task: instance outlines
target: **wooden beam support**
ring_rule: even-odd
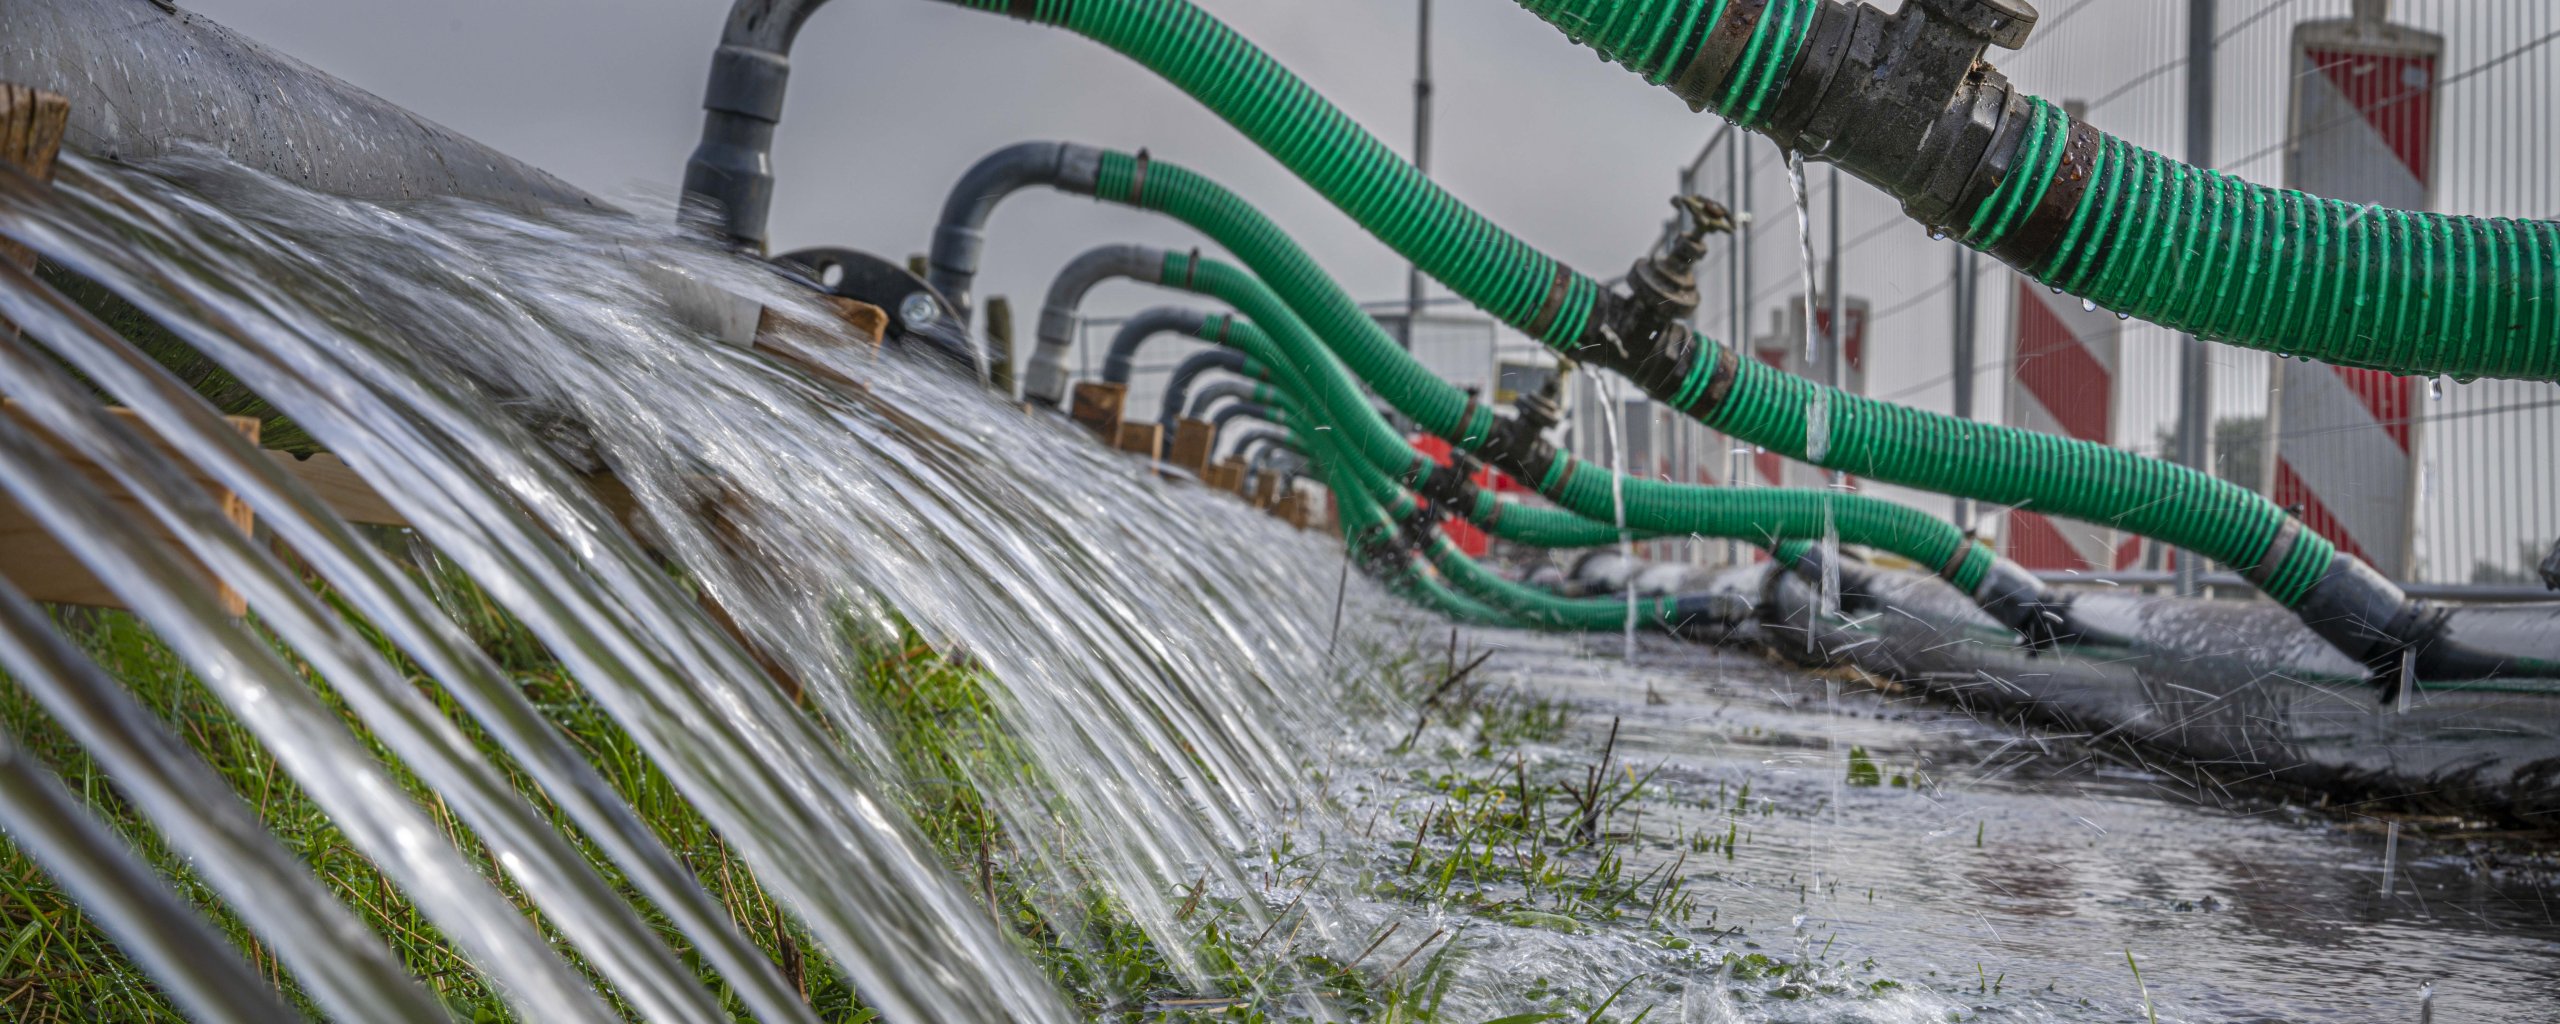
[[[1116,443],[1120,426],[1123,422],[1127,395],[1127,385],[1088,381],[1076,384],[1072,391],[1070,418],[1084,425],[1107,443]]]
[[[25,509],[9,498],[0,497],[0,575],[36,601],[107,608],[124,607],[115,594]],[[175,535],[158,524],[142,501],[117,483],[105,468],[75,454],[50,433],[40,429],[14,401],[0,402],[0,413],[46,442],[116,506],[132,514],[150,532],[183,553]],[[224,513],[245,535],[254,529],[253,515],[247,504],[200,472],[190,476],[200,486],[217,495]],[[191,560],[203,580],[214,587],[225,608],[235,615],[246,613],[245,599]],[[173,459],[179,457],[174,449],[146,427],[127,409],[110,410]],[[254,444],[258,439],[261,423],[252,417],[226,417],[226,422]]]
[[[1244,494],[1245,465],[1241,460],[1230,457],[1209,466],[1202,475],[1205,483],[1211,488],[1226,491],[1240,496]]]
[[[0,161],[40,181],[51,182],[69,117],[69,101],[59,95],[16,85],[0,84]],[[37,258],[33,252],[13,242],[0,241],[0,254],[22,268],[33,270]]]
[[[1178,421],[1170,447],[1169,462],[1206,480],[1211,456],[1214,452],[1216,428],[1205,421],[1186,418]]]
[[[1163,448],[1163,429],[1160,423],[1129,421],[1121,423],[1116,440],[1116,445],[1121,451],[1142,455],[1152,461],[1162,458]]]

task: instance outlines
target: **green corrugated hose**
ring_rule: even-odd
[[[1591,547],[1619,542],[1620,532],[1612,523],[1593,520],[1563,509],[1528,505],[1479,488],[1479,497],[1470,507],[1448,510],[1500,539],[1531,547],[1555,549]],[[1260,379],[1272,384],[1268,367],[1283,359],[1273,341],[1254,324],[1243,318],[1219,314],[1211,316],[1194,336],[1201,341],[1229,345],[1248,354],[1248,366],[1263,369]],[[1409,457],[1378,468],[1398,473],[1405,472],[1415,458],[1428,458],[1419,451],[1408,449]],[[1293,408],[1304,409],[1291,392],[1276,392],[1279,401]],[[1178,284],[1178,278],[1156,283]]]
[[[1204,232],[1262,272],[1261,277],[1222,261],[1168,252],[1161,281],[1218,297],[1261,326],[1275,350],[1263,360],[1283,373],[1302,372],[1310,379],[1299,394],[1325,410],[1346,445],[1380,467],[1404,465],[1409,480],[1427,481],[1431,467],[1370,406],[1352,379],[1354,372],[1424,428],[1466,447],[1482,443],[1491,413],[1414,361],[1275,225],[1212,182],[1176,165],[1154,160],[1147,169],[1141,205],[1174,215]],[[1643,533],[1744,539],[1763,544],[1836,534],[1841,541],[1888,551],[1944,574],[1967,594],[1975,593],[1997,556],[1944,521],[1898,504],[1856,494],[1767,488],[1709,488],[1628,476],[1622,480],[1628,528]],[[1618,517],[1611,470],[1565,455],[1537,489],[1587,521],[1612,522]],[[1100,198],[1126,202],[1137,172],[1135,157],[1108,152],[1099,181]],[[1316,327],[1298,313],[1314,309],[1333,329]],[[1274,279],[1293,283],[1286,300]],[[1435,420],[1425,410],[1448,410]],[[1477,429],[1459,430],[1462,418]]]
[[[2287,516],[2271,502],[2216,478],[2107,447],[1923,412],[1811,385],[1749,360],[1734,360],[1738,386],[1714,409],[1702,409],[1703,373],[1659,395],[1726,433],[1787,455],[1871,479],[2096,522],[2191,550],[2264,578],[2267,593],[2290,606],[2328,569],[2332,546],[2307,531],[2276,566],[2258,569]],[[1036,4],[1031,20],[1064,26],[1136,59],[1205,103],[1426,272],[1511,325],[1569,354],[1582,350],[1600,300],[1599,284],[1499,228],[1451,196],[1242,37],[1183,0],[1052,0]],[[1277,231],[1251,209],[1176,167],[1113,153],[1103,171],[1104,196],[1178,214],[1209,231],[1293,302],[1321,273],[1310,260],[1268,261],[1250,251]],[[1677,0],[1549,0],[1540,13],[1637,57],[1639,71],[1658,76],[1686,59],[1626,26],[1689,24],[1671,13],[1698,5]],[[1363,366],[1363,377],[1426,428],[1474,448],[1491,428],[1491,409],[1473,408],[1452,388],[1420,389],[1393,368]],[[1741,66],[1772,83],[1782,81],[1810,25],[1815,0],[1769,0]],[[1349,302],[1304,308],[1311,327],[1336,341],[1353,335],[1348,318],[1375,326]],[[1733,92],[1729,117],[1763,118],[1769,97],[1757,82]],[[1606,486],[1604,474],[1561,474],[1559,503],[1598,518],[1570,489]],[[1823,459],[1808,450],[1806,429],[1816,394],[1830,443]],[[1820,505],[1809,501],[1772,525],[1784,536],[1815,525]],[[1648,482],[1630,480],[1629,504],[1656,507]],[[1006,0],[964,0],[990,12],[1014,9]]]
[[[1434,531],[1423,552],[1439,579],[1410,562],[1389,573],[1391,586],[1415,600],[1462,621],[1555,631],[1611,631],[1625,628],[1630,608],[1625,598],[1565,598],[1511,581],[1469,557],[1446,537]],[[1293,431],[1312,453],[1342,509],[1346,540],[1356,546],[1379,530],[1389,531],[1411,520],[1422,508],[1413,495],[1404,491],[1374,462],[1346,449],[1352,442],[1344,430],[1322,430],[1303,417],[1292,418]],[[1641,623],[1667,628],[1680,625],[1691,614],[1676,595],[1638,599],[1635,607]],[[1441,586],[1441,580],[1455,587],[1454,593]]]
[[[2032,97],[2012,173],[1949,230],[1967,244],[2000,257],[2040,281],[2119,312],[2210,339],[2327,362],[2411,374],[2560,381],[2560,222],[2442,215],[2345,202],[2250,183],[2220,171],[2202,170],[2099,131]],[[1808,43],[1816,0],[1527,0],[1520,5],[1656,85],[1666,85],[1714,32],[1751,34],[1729,69],[1704,69],[1724,86],[1699,94],[1713,111],[1751,129],[1765,128],[1771,100]],[[2063,234],[2020,232],[2051,189],[2087,183],[2077,202],[2051,212]]]
[[[1183,254],[1171,255],[1166,281],[1214,281],[1233,292],[1219,294],[1277,339],[1294,329],[1312,332],[1303,340],[1330,362],[1337,355],[1381,396],[1428,431],[1470,451],[1482,448],[1494,425],[1493,412],[1423,367],[1401,348],[1288,236],[1262,214],[1214,182],[1175,164],[1107,151],[1097,185],[1098,197],[1164,212],[1202,231],[1254,269],[1252,275],[1214,260],[1202,260],[1195,276]],[[1787,538],[1821,538],[1834,529],[1841,541],[1889,551],[1939,573],[1969,595],[1975,594],[1998,557],[1987,546],[1967,538],[1950,523],[1903,506],[1855,494],[1763,488],[1709,488],[1629,476],[1623,479],[1627,526],[1641,533],[1738,538],[1764,544]],[[1611,470],[1565,455],[1546,480],[1533,482],[1542,494],[1589,520],[1616,521]],[[1361,449],[1391,463],[1400,440],[1391,430],[1358,432]],[[1330,388],[1323,400],[1343,416],[1351,405],[1367,408],[1354,389]],[[1287,353],[1282,361],[1310,358]]]

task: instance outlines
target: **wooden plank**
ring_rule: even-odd
[[[1241,460],[1230,457],[1209,466],[1203,474],[1203,481],[1212,488],[1240,495],[1244,493],[1244,478],[1245,466]]]
[[[13,500],[0,495],[0,574],[31,598],[43,602],[112,608],[123,607],[115,595],[27,511]],[[134,516],[148,531],[184,554],[174,534],[160,526],[140,499],[114,481],[105,468],[75,454],[58,439],[37,426],[14,401],[0,402],[0,412],[44,441],[116,506]],[[190,478],[219,498],[223,514],[245,534],[253,531],[254,517],[247,504],[199,471]],[[246,613],[245,599],[207,572],[200,562],[190,562],[203,581],[215,588],[217,595],[231,615]],[[148,429],[127,409],[109,410],[174,459],[176,451]],[[260,421],[246,417],[226,417],[226,422],[254,444],[260,435]]]
[[[318,453],[302,459],[283,451],[269,451],[269,455],[285,471],[296,478],[341,518],[353,523],[384,526],[407,527],[410,523],[370,483],[334,453]]]
[[[985,334],[990,346],[990,386],[1000,394],[1011,398],[1015,393],[1014,316],[1009,297],[999,295],[988,298],[984,304]]]
[[[39,181],[51,182],[69,115],[68,101],[59,95],[12,84],[0,84],[0,160]],[[0,254],[23,269],[33,269],[37,258],[33,252],[13,242],[0,240]]]
[[[1123,422],[1127,393],[1127,385],[1098,382],[1080,382],[1072,390],[1070,418],[1085,426],[1107,442],[1116,442],[1119,426]]]
[[[1116,441],[1117,447],[1122,451],[1145,456],[1152,461],[1161,457],[1163,445],[1163,428],[1159,423],[1132,421],[1121,423]]]
[[[855,339],[876,347],[883,341],[889,323],[887,312],[875,306],[852,299],[820,293],[813,296],[816,301],[834,312],[842,327],[850,331]],[[764,307],[759,314],[756,331],[759,349],[784,347],[764,341],[765,336],[785,332],[792,333],[799,340],[821,347],[843,347],[829,344],[840,335],[829,325],[821,325],[781,313],[770,307]]]
[[[1205,421],[1186,418],[1177,423],[1168,461],[1205,479],[1216,441],[1216,428]]]

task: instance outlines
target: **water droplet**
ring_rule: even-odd
[[[2131,319],[2130,313],[2119,311],[2114,314],[2119,321],[2125,321]]]
[[[2064,289],[2058,286],[2054,286],[2050,289],[2053,295],[2054,294],[2058,295],[2063,293]]]
[[[2444,394],[2444,381],[2441,376],[2429,378],[2429,397],[2431,401],[2440,401]]]
[[[2084,298],[2081,304],[2084,312],[2095,312],[2097,309],[2097,304],[2091,299]]]
[[[1946,239],[1947,235],[1945,231],[1933,228],[1929,232],[1929,238],[1933,241],[1942,241]]]

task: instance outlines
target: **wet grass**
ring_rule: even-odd
[[[1365,812],[1350,890],[1391,907],[1429,909],[1452,925],[1425,928],[1403,913],[1350,944],[1317,942],[1307,886],[1344,863],[1344,849],[1299,849],[1291,832],[1256,854],[1261,884],[1239,891],[1201,878],[1171,888],[1182,950],[1166,951],[1076,863],[1057,864],[1009,835],[994,803],[1000,793],[1039,793],[1038,770],[1005,730],[981,670],[908,634],[859,644],[853,680],[907,785],[890,789],[953,873],[1090,1021],[1267,1022],[1326,1019],[1404,1024],[1479,1024],[1447,1010],[1488,930],[1644,936],[1686,973],[1709,972],[1756,993],[1843,992],[1843,973],[1731,943],[1692,889],[1703,864],[1732,860],[1777,804],[1743,786],[1698,801],[1724,812],[1722,829],[1649,834],[1643,812],[1672,797],[1649,770],[1618,758],[1614,728],[1581,758],[1530,757],[1525,750],[1573,743],[1574,713],[1561,704],[1474,678],[1471,662],[1451,650],[1372,652],[1379,717],[1415,716],[1380,753],[1416,796]],[[215,768],[260,818],[464,1022],[511,1019],[485,981],[281,770],[271,755],[145,626],[125,613],[57,609],[60,628]],[[469,581],[438,565],[410,569],[681,860],[827,1024],[860,1024],[873,1012],[723,838],[534,638]],[[181,1020],[151,982],[30,858],[0,841],[0,1018],[34,1023]],[[0,678],[0,722],[207,913],[289,1000],[315,1010],[283,967],[121,797],[113,781],[20,689]],[[444,710],[716,993],[726,986],[461,709],[387,644],[382,652]],[[1500,1020],[1635,1024],[1659,996],[1634,976],[1602,984],[1538,978],[1515,994],[1532,1009]],[[434,795],[375,746],[423,811],[552,939],[560,938],[491,864],[485,847]],[[360,737],[370,735],[319,678],[306,680]],[[1318,812],[1353,822],[1361,812],[1340,801]]]

